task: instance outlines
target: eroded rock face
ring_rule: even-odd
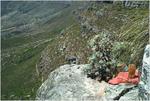
[[[112,100],[125,100],[126,101],[128,98],[129,101],[132,100],[138,100],[139,99],[138,96],[138,87],[136,85],[130,84],[120,84],[118,85],[110,85],[110,86],[106,88],[105,93],[105,98],[108,98]]]
[[[146,1],[142,0],[144,1],[136,1],[124,0],[123,3],[125,7],[143,7],[147,6],[148,8],[149,2],[145,0]]]
[[[98,91],[101,87],[102,86],[99,82],[86,77],[86,74],[84,74],[84,69],[86,65],[64,65],[52,72],[50,74],[48,78],[41,86],[37,92],[37,96],[36,99],[41,100],[47,100],[45,99],[52,100],[68,99],[71,98],[78,98],[90,96],[96,96],[96,95]]]
[[[142,72],[141,77],[140,80],[141,78],[139,85],[139,94],[141,97],[142,98],[146,100],[150,100],[150,44],[148,45],[147,45],[144,52],[143,61]]]

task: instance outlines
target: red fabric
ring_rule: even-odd
[[[108,81],[108,83],[115,85],[118,84],[123,83],[127,83],[138,84],[139,82],[139,73],[137,72],[135,73],[135,77],[133,78],[129,78],[128,80],[128,72],[120,72],[116,77]]]

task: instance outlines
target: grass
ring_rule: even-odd
[[[45,58],[49,57],[50,59],[48,62],[50,63],[49,67],[51,67],[47,72],[47,74],[44,74],[46,80],[47,75],[53,70],[59,67],[59,66],[68,63],[64,60],[66,55],[75,55],[79,57],[81,64],[88,63],[88,58],[90,54],[90,50],[87,44],[88,42],[94,34],[92,33],[86,33],[88,37],[82,37],[80,30],[80,26],[75,19],[71,12],[77,6],[67,9],[63,9],[58,15],[53,18],[49,20],[41,26],[41,29],[36,29],[36,32],[31,33],[27,35],[23,34],[19,36],[2,38],[2,83],[1,81],[2,87],[2,99],[33,99],[35,98],[37,90],[41,84],[41,76],[38,76],[36,72],[36,65],[40,63],[41,61],[41,51],[46,54],[47,53],[46,57],[42,57]],[[93,23],[100,29],[106,29],[113,33],[116,37],[115,41],[120,42],[124,42],[131,43],[129,47],[127,47],[125,52],[120,55],[117,61],[123,61],[127,63],[128,59],[129,59],[131,54],[134,53],[134,58],[136,61],[140,59],[143,53],[144,46],[148,43],[148,38],[142,33],[146,33],[148,28],[148,23],[147,19],[148,15],[148,9],[144,8],[145,9],[131,9],[123,8],[119,6],[114,6],[106,4],[104,8],[105,12],[104,16],[97,20]],[[91,11],[83,11],[83,14],[81,13],[82,16],[90,17],[95,19]],[[67,50],[62,53],[59,46],[63,46],[61,45],[66,44]],[[64,35],[58,35],[63,29],[64,31]],[[102,9],[103,6],[96,5],[98,6],[97,10]],[[114,17],[118,17],[117,21]],[[45,41],[51,39],[53,41]],[[125,21],[120,20],[124,19]]]
[[[18,59],[15,59],[14,63],[11,62],[11,64],[7,64],[7,65],[8,66],[3,69],[2,67],[2,99],[30,99],[34,99],[36,93],[35,93],[38,87],[40,86],[41,82],[36,72],[35,67],[35,66],[39,60],[40,54],[41,51],[45,48],[48,43],[44,43],[35,48],[29,48],[26,52],[22,52],[18,54],[15,55],[20,56]],[[29,97],[25,97],[28,95],[30,95]],[[11,98],[11,97],[13,94],[14,96]],[[13,60],[10,60],[8,61],[12,61]]]
[[[58,14],[55,18],[51,19],[46,23],[43,24],[40,29],[36,29],[36,31],[31,32],[27,34],[26,33],[20,34],[22,35],[8,36],[2,37],[2,71],[1,76],[2,74],[2,80],[1,85],[2,83],[2,90],[1,88],[2,94],[2,98],[0,99],[6,100],[27,99],[25,100],[30,99],[34,100],[35,98],[37,89],[39,88],[42,82],[41,81],[41,77],[37,75],[36,70],[36,66],[39,62],[41,56],[41,52],[45,49],[48,44],[52,43],[54,39],[58,36],[61,30],[67,27],[73,23],[74,19],[71,11],[75,8],[73,7],[69,7],[71,8],[66,8],[61,10],[62,13]],[[52,41],[49,40],[53,39],[52,40]]]
[[[94,24],[101,30],[101,29],[105,29],[109,31],[112,35],[113,41],[116,42],[120,42],[127,43],[129,44],[124,44],[126,47],[123,53],[120,53],[122,54],[118,56],[120,57],[115,59],[118,61],[123,62],[127,64],[132,63],[136,64],[136,65],[140,66],[142,62],[142,58],[144,50],[146,44],[148,44],[149,37],[148,34],[148,16],[149,12],[148,7],[142,8],[131,8],[125,7],[118,5],[104,4],[106,5],[99,5],[97,4],[96,6],[97,8],[91,12],[92,11],[84,11],[81,15],[86,17],[93,18],[98,18],[96,16],[93,12],[97,11],[101,11],[101,12],[103,15],[96,20]],[[114,54],[116,54],[115,52]]]

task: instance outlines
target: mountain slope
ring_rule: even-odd
[[[80,64],[85,64],[90,63],[89,57],[91,56],[91,50],[92,50],[89,46],[91,39],[104,31],[108,31],[114,39],[112,40],[114,47],[113,53],[117,63],[136,63],[139,67],[141,62],[143,51],[145,46],[148,42],[149,37],[148,30],[148,8],[135,8],[125,7],[119,4],[104,3],[98,2],[33,2],[29,1],[19,2],[20,1],[12,2],[6,2],[2,1],[2,17],[1,15],[2,22],[2,76],[2,99],[34,99],[36,92],[38,88],[45,79],[47,79],[49,73],[60,66],[68,63],[67,58],[70,57],[75,56],[78,60]]]
[[[81,64],[88,63],[90,63],[90,58],[92,49],[89,48],[90,41],[94,36],[106,31],[110,33],[112,37],[113,50],[112,53],[113,54],[117,64],[123,63],[128,64],[132,63],[137,64],[138,67],[141,66],[142,60],[142,53],[143,55],[145,45],[148,44],[149,37],[148,30],[148,9],[147,7],[137,8],[131,8],[125,7],[119,4],[116,5],[104,3],[90,2],[89,5],[83,7],[83,6],[79,8],[74,12],[76,17],[78,21],[67,29],[63,29],[63,34],[59,36],[51,43],[44,49],[43,54],[42,53],[40,62],[38,66],[38,70],[41,74],[43,77],[43,79],[46,79],[48,74],[53,70],[61,65],[68,63],[65,59],[65,57],[70,56],[74,56],[78,58]]]
[[[72,10],[78,6],[78,4],[70,4],[70,2],[25,2],[27,1],[22,2],[18,1],[14,2],[8,2],[2,1],[2,14],[1,18],[2,22],[2,32],[1,37],[2,45],[2,99],[34,99],[36,90],[41,83],[40,78],[37,74],[36,71],[36,65],[38,62],[40,58],[41,51],[59,34],[61,30],[70,25],[74,22],[74,18],[72,14]]]

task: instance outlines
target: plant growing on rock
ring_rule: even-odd
[[[112,44],[111,38],[111,34],[107,32],[103,32],[97,35],[92,39],[90,40],[89,44],[92,50],[92,54],[90,58],[89,57],[90,67],[91,67],[88,71],[87,75],[93,79],[97,79],[99,81],[103,81],[101,80],[107,81],[112,78],[114,73],[115,73],[115,61],[111,52],[112,50],[113,45]]]

